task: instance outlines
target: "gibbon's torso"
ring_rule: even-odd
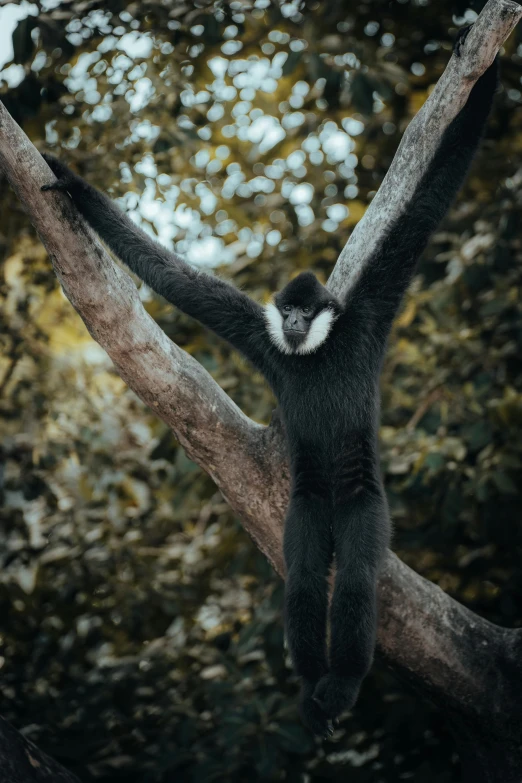
[[[272,352],[273,377],[267,378],[279,403],[286,434],[293,473],[299,471],[312,474],[310,478],[317,478],[318,471],[329,486],[338,483],[341,474],[356,461],[360,464],[370,460],[368,467],[374,468],[377,458],[377,434],[380,398],[379,391],[379,376],[384,351],[382,344],[372,338],[370,330],[361,328],[355,313],[345,313],[337,320],[325,341],[314,353],[285,355],[273,347]],[[354,322],[351,330],[348,319]]]

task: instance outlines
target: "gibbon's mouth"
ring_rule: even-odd
[[[306,330],[289,328],[284,328],[285,335],[286,334],[292,334],[297,335],[306,334]]]

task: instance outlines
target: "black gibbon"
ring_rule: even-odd
[[[229,342],[263,374],[276,395],[284,424],[291,467],[291,494],[284,530],[284,555],[286,567],[285,619],[290,655],[302,683],[300,707],[303,722],[316,734],[325,736],[342,711],[352,707],[372,661],[376,634],[376,585],[380,565],[390,538],[389,512],[380,473],[377,437],[379,418],[379,377],[389,331],[422,250],[451,203],[467,171],[481,137],[497,82],[496,61],[476,83],[464,107],[446,130],[432,162],[403,211],[363,269],[346,298],[339,300],[308,271],[298,275],[265,308],[224,281],[191,268],[181,257],[156,243],[103,195],[51,155],[45,159],[58,179],[43,188],[67,191],[82,215],[116,256],[156,292]],[[328,576],[335,555],[336,572],[331,605],[328,612]]]

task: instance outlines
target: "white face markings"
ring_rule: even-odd
[[[275,346],[283,353],[288,354],[293,354],[293,349],[286,341],[283,330],[283,317],[279,310],[274,303],[268,303],[265,308],[265,318],[270,338]]]
[[[304,354],[308,354],[314,352],[327,338],[336,317],[334,312],[331,308],[326,308],[319,313],[310,323],[310,327],[305,340],[297,349],[297,353]]]
[[[300,345],[295,348],[288,343],[285,337],[283,329],[283,317],[276,305],[272,303],[268,303],[265,308],[265,317],[268,331],[272,342],[283,354],[297,354],[306,355],[314,352],[323,344],[327,337],[336,318],[335,312],[329,308],[322,310],[311,322],[306,338]]]

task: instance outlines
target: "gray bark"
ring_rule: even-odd
[[[35,148],[0,103],[0,164],[48,251],[63,290],[96,341],[106,350],[122,378],[170,427],[191,458],[210,475],[277,572],[284,575],[281,545],[283,520],[288,494],[288,473],[283,436],[277,422],[265,428],[247,418],[199,364],[168,339],[143,308],[132,279],[113,262],[64,194],[39,192],[53,176]],[[466,780],[481,783],[522,781],[522,630],[502,629],[475,615],[411,570],[390,551],[379,582],[380,614],[377,649],[383,660],[420,693],[445,710],[459,743]],[[373,244],[396,218],[425,171],[447,126],[464,104],[475,81],[484,72],[522,14],[522,7],[511,0],[489,0],[469,35],[461,58],[452,57],[439,83],[406,132],[385,181],[342,252],[329,283],[337,294],[349,289],[369,257]]]

